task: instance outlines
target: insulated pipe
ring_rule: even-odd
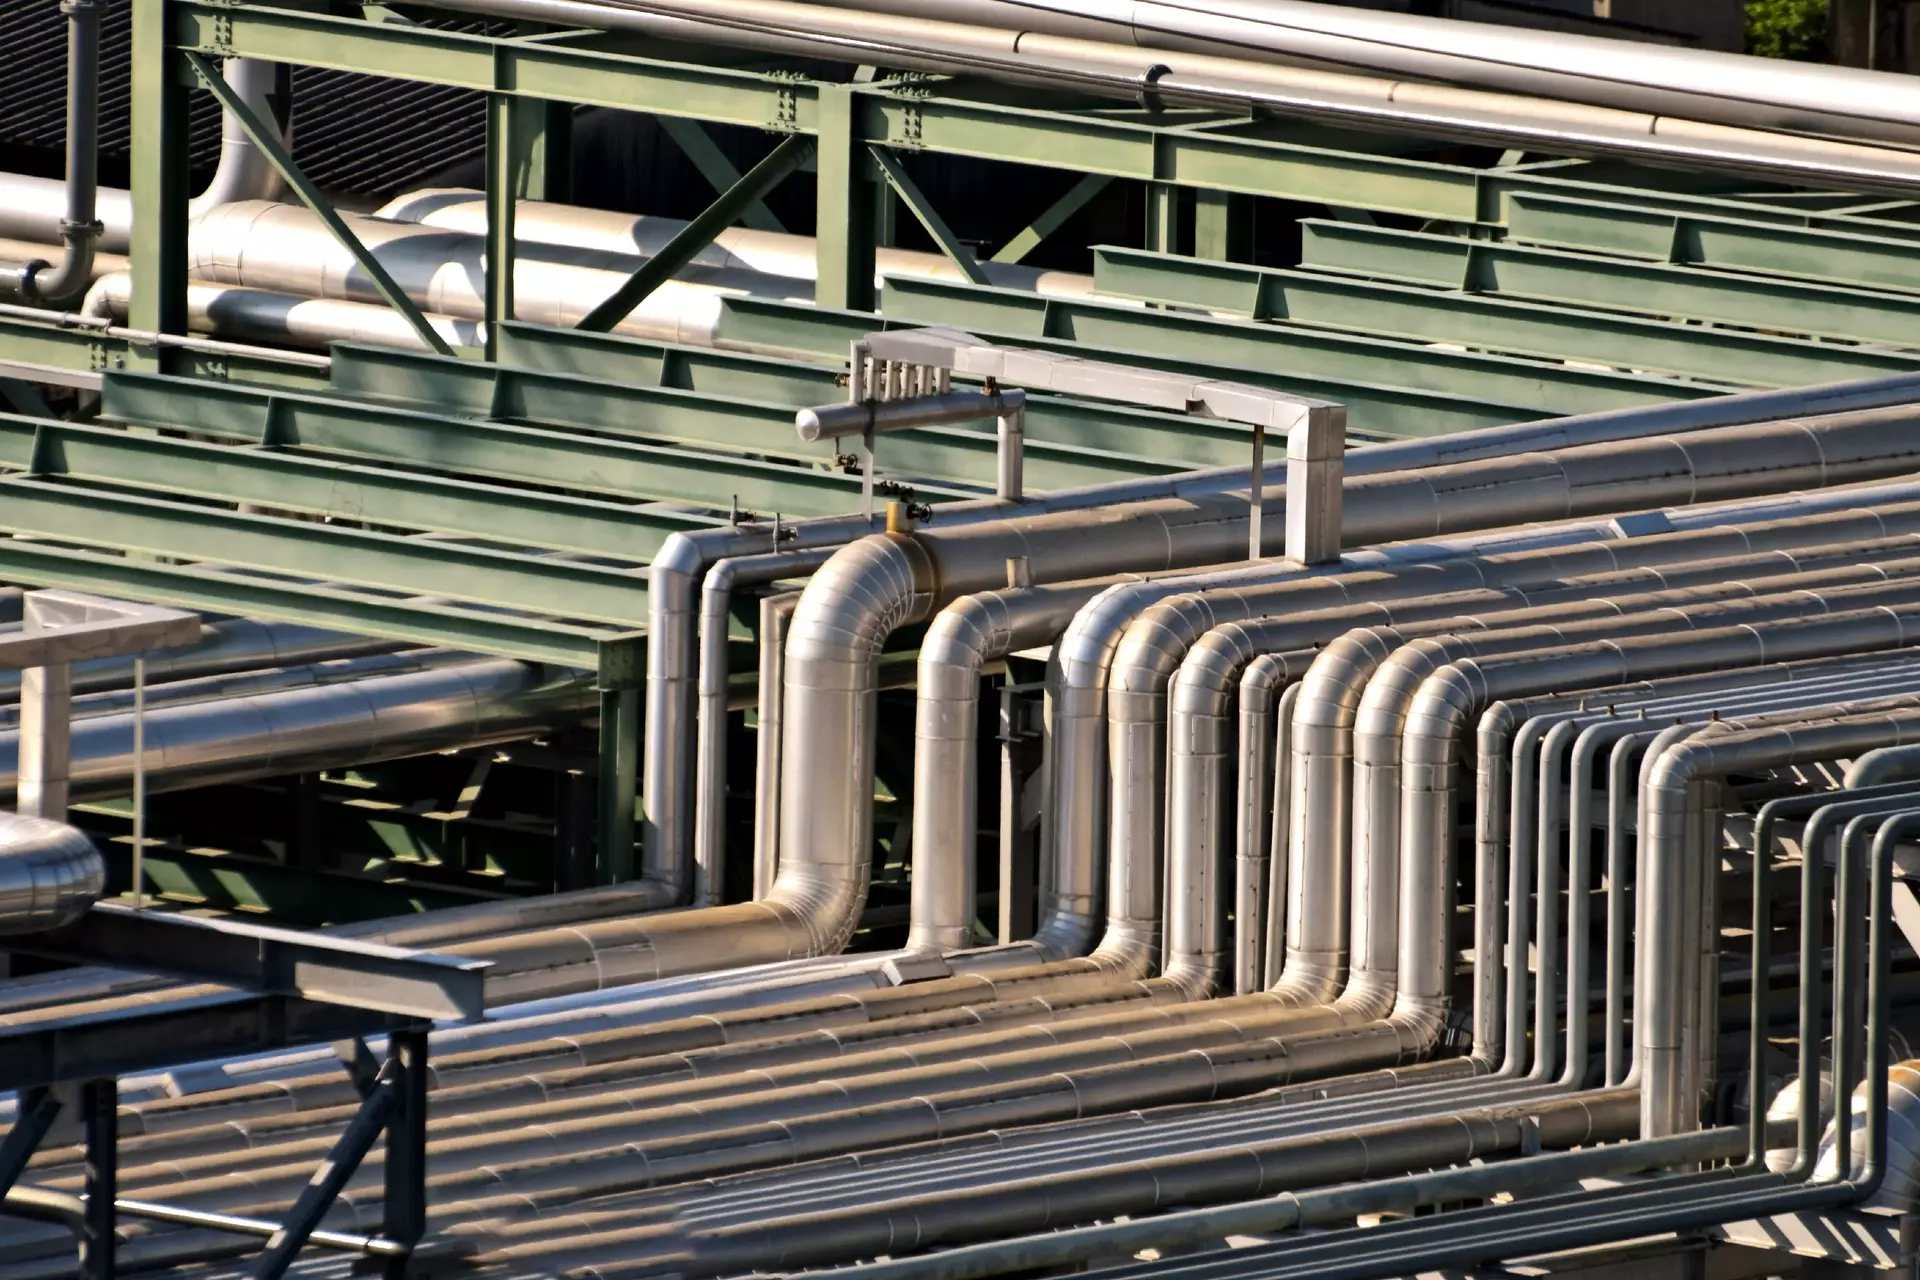
[[[604,1280],[671,1270],[690,1277],[801,1266],[848,1257],[913,1251],[1010,1232],[1031,1232],[1178,1205],[1213,1203],[1363,1177],[1372,1172],[1462,1163],[1537,1141],[1544,1147],[1567,1148],[1625,1135],[1632,1094],[1624,1092],[1543,1103],[1532,1109],[1490,1109],[1434,1118],[1358,1126],[1341,1135],[1255,1143],[1202,1156],[1146,1157],[1117,1167],[1029,1181],[1015,1181],[976,1191],[913,1196],[869,1206],[799,1215],[782,1221],[694,1232],[684,1253],[601,1264],[595,1271]]]
[[[99,64],[100,0],[61,0],[60,12],[67,17],[68,45],[66,124],[66,204],[57,230],[65,251],[57,267],[37,259],[0,273],[0,287],[10,288],[26,300],[61,309],[79,300],[91,282],[93,255],[102,230],[96,211],[98,156],[100,74]]]
[[[1013,29],[965,21],[933,21],[920,7],[879,15],[767,0],[437,0],[447,7],[566,27],[634,31],[681,40],[728,43],[799,56],[950,74],[973,75],[1136,100],[1284,114],[1339,125],[1574,155],[1605,155],[1864,190],[1906,191],[1916,179],[1910,158],[1896,150],[1619,111],[1417,85],[1329,73],[1276,68],[1245,60],[1149,52],[1121,44],[1036,33],[1021,19]],[[1111,35],[1112,27],[1095,25],[1088,32]]]
[[[1920,734],[1920,712],[1897,711],[1780,727],[1750,728],[1729,721],[1711,725],[1663,751],[1649,770],[1642,793],[1640,819],[1644,845],[1646,912],[1669,908],[1681,898],[1681,873],[1693,853],[1686,817],[1693,785],[1725,777],[1729,772],[1841,759],[1862,749],[1905,744]],[[1642,1136],[1688,1131],[1697,1125],[1697,1107],[1682,1090],[1686,1072],[1682,1061],[1685,1014],[1672,989],[1652,976],[1680,970],[1682,939],[1646,929],[1640,936],[1640,959],[1635,976],[1635,1064],[1642,1080]],[[1858,619],[1858,627],[1873,638],[1914,625],[1903,610],[1888,610],[1884,615]],[[1778,644],[1779,632],[1769,631],[1767,640]]]
[[[87,911],[106,891],[105,863],[89,836],[64,823],[0,810],[0,934],[35,933],[67,924]]]
[[[824,564],[832,552],[825,547],[801,551],[778,551],[758,556],[728,558],[715,563],[705,576],[702,588],[699,671],[699,714],[696,737],[696,831],[691,906],[711,906],[720,903],[724,882],[728,715],[731,674],[729,667],[732,596],[736,588],[769,584],[800,577]],[[761,698],[763,704],[778,700],[779,681],[776,676],[773,696]],[[687,886],[669,883],[669,889],[677,899]]]
[[[1719,52],[1397,13],[1374,12],[1292,0],[1135,0],[1116,5],[1080,0],[854,0],[842,6],[902,17],[921,17],[1062,36],[1101,39],[1148,49],[1229,54],[1235,58],[1389,73],[1480,88],[1769,130],[1792,130],[1911,143],[1920,140],[1920,96],[1886,73],[1823,65],[1786,63]]]
[[[1545,589],[1483,561],[1481,571],[1489,589],[1419,596],[1400,606],[1387,602],[1217,627],[1187,654],[1176,694],[1169,697],[1167,864],[1173,897],[1169,904],[1169,967],[1213,974],[1217,947],[1201,940],[1223,928],[1217,899],[1211,925],[1194,917],[1214,897],[1194,887],[1209,867],[1225,864],[1219,838],[1226,825],[1219,806],[1201,798],[1227,795],[1225,737],[1231,725],[1228,702],[1240,670],[1253,655],[1319,642],[1334,622],[1424,623],[1417,630],[1519,625],[1518,618],[1579,617],[1653,608],[1667,602],[1784,589],[1790,576],[1725,582],[1731,573],[1759,569],[1799,570],[1792,560],[1771,554],[1712,561],[1691,576],[1721,585],[1716,588],[1602,596],[1643,576],[1638,570],[1589,576],[1576,588]],[[1357,776],[1350,786],[1355,801],[1300,799],[1302,841],[1290,872],[1288,968],[1279,988],[1308,1003],[1330,998],[1347,950],[1339,925],[1345,918],[1347,847],[1354,849],[1352,883],[1381,889],[1381,897],[1369,905],[1363,892],[1352,906],[1355,981],[1382,982],[1390,1002],[1393,967],[1389,945],[1384,965],[1363,961],[1358,952],[1381,941],[1371,921],[1384,907],[1388,942],[1398,910],[1393,854],[1374,862],[1375,848],[1391,851],[1397,815],[1356,801],[1370,792]],[[1365,700],[1353,701],[1384,655],[1378,639],[1388,633],[1378,627],[1349,633],[1318,654],[1275,656],[1262,677],[1272,684],[1288,671],[1319,683],[1303,688],[1293,724],[1303,743],[1291,774],[1337,782],[1344,768],[1373,773],[1398,762],[1360,756],[1352,728]],[[1805,570],[1812,582],[1879,581],[1887,571],[1873,565],[1827,568],[1817,556]],[[1150,626],[1157,615],[1202,598],[1178,597],[1144,614],[1138,626]],[[1321,829],[1321,814],[1333,819],[1351,810],[1350,826]],[[1855,548],[1845,559],[1880,554],[1884,543]],[[1455,615],[1475,609],[1502,617],[1492,623]],[[1378,1004],[1349,987],[1355,1008]],[[1525,554],[1507,559],[1516,569],[1529,560]]]
[[[967,948],[975,912],[976,768],[981,672],[986,663],[1053,639],[1085,602],[1111,582],[1100,580],[982,593],[961,598],[937,615],[921,642],[918,663],[914,765],[915,793],[911,887],[913,907],[907,950],[937,952]],[[1099,889],[1094,868],[1056,859],[1054,883],[1046,887],[1041,922],[1031,943],[1041,960],[1081,954],[1092,942]]]
[[[1277,948],[1269,960],[1262,922],[1268,900],[1275,904],[1273,939],[1279,939],[1287,886],[1307,873],[1289,867],[1291,821],[1288,809],[1299,686],[1287,655],[1273,653],[1262,624],[1233,623],[1216,628],[1195,645],[1182,666],[1181,697],[1170,705],[1169,737],[1175,743],[1222,732],[1228,691],[1221,687],[1245,664],[1240,680],[1236,921],[1235,991],[1243,994],[1262,989],[1269,973],[1276,981],[1283,961]],[[1816,567],[1835,556],[1865,556],[1905,543],[1853,543],[1798,553],[1781,551],[1704,561],[1679,569],[1632,569],[1565,579],[1563,587],[1533,593],[1542,602],[1609,583],[1621,585],[1638,578],[1667,587],[1714,580],[1730,572],[1775,566],[1782,569]],[[1338,967],[1337,948],[1328,943],[1310,954],[1299,945],[1293,958],[1300,975],[1316,974],[1309,987],[1327,994]],[[1303,887],[1300,912],[1286,934],[1298,943],[1311,931],[1339,922],[1335,911],[1307,910],[1305,903],[1324,901],[1321,891]],[[1211,841],[1215,815],[1203,810],[1196,826],[1175,827],[1169,839]],[[1270,774],[1266,759],[1275,740],[1274,690],[1283,683],[1289,693],[1279,718],[1279,745]],[[1337,737],[1322,750],[1350,762],[1351,744]],[[1170,775],[1169,793],[1203,783]],[[1329,782],[1337,781],[1350,763],[1337,767]],[[1343,877],[1330,892],[1345,895]],[[1273,889],[1267,893],[1269,848]],[[1351,725],[1351,711],[1333,723]],[[1170,849],[1170,862],[1183,859]]]
[[[561,246],[653,257],[688,225],[681,220],[649,215],[639,215],[522,199],[516,203],[514,226],[517,243]],[[812,237],[735,226],[721,231],[693,260],[699,265],[733,267],[764,274],[811,281],[817,276],[817,241]],[[374,216],[476,235],[486,234],[485,192],[456,188],[425,188],[401,195],[375,211]],[[990,285],[1064,297],[1085,296],[1094,292],[1092,276],[982,260],[976,263]],[[876,248],[876,286],[890,275],[967,284],[969,278],[942,253],[907,250],[885,245]]]
[[[1343,536],[1349,544],[1417,537],[1536,519],[1559,519],[1670,500],[1693,502],[1803,484],[1818,485],[1902,469],[1909,448],[1889,433],[1902,410],[1694,432],[1684,437],[1609,443],[1347,482]],[[1108,667],[1127,627],[1142,608],[1196,586],[1255,587],[1338,572],[1343,564],[1308,570],[1283,564],[1258,564],[1198,581],[1176,578],[1112,588],[1085,608],[1059,642],[1060,681],[1051,687],[1054,721],[1051,801],[1056,813],[1055,849],[1060,857],[1085,858],[1101,845],[1099,824],[1109,803],[1101,760]],[[1113,778],[1150,802],[1146,773],[1158,765],[1150,739],[1115,736],[1114,743],[1141,748],[1112,761]],[[1116,827],[1112,839],[1138,838],[1139,833]],[[1148,674],[1143,692],[1152,697],[1154,677]],[[1849,459],[1842,471],[1832,469],[1838,456]],[[1128,856],[1123,843],[1116,861]]]
[[[221,149],[215,172],[204,189],[189,202],[188,219],[196,219],[225,204],[249,200],[277,200],[286,186],[276,169],[231,112],[222,111]],[[254,59],[230,57],[224,60],[223,80],[260,120],[277,128],[284,143],[292,148],[292,125],[289,66]]]
[[[590,711],[594,699],[586,678],[511,660],[475,659],[462,663],[370,679],[151,708],[145,717],[146,777],[149,790],[177,789],[326,768],[514,739],[579,718]],[[133,715],[118,713],[76,720],[72,730],[71,776],[75,796],[122,796],[132,774]],[[11,792],[15,781],[18,733],[0,733],[0,791]]]
[[[671,534],[649,565],[649,634],[644,763],[644,867],[648,876],[669,876],[669,867],[691,864],[692,772],[685,766],[695,718],[696,596],[705,573],[718,559],[778,551],[764,525]],[[1920,399],[1920,373],[1785,390],[1768,390],[1497,427],[1445,436],[1364,447],[1347,453],[1342,466],[1349,477],[1465,462],[1535,449],[1557,449],[1809,415],[1825,415],[1898,405]],[[1028,496],[1020,503],[986,500],[942,505],[934,518],[941,528],[1036,513],[1217,492],[1245,484],[1246,469],[1226,468]],[[878,528],[872,518],[840,517],[797,522],[789,528],[792,549],[843,545]]]
[[[423,351],[430,349],[406,319],[387,305],[191,281],[186,288],[187,321],[190,329],[257,343],[269,343],[323,350],[335,342],[364,342]],[[131,274],[118,270],[98,278],[87,292],[82,310],[88,317],[122,323],[128,316],[131,298]],[[450,346],[481,346],[480,322],[427,311],[423,318]]]

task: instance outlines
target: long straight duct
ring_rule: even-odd
[[[1354,127],[1545,151],[1557,155],[1611,156],[1868,190],[1907,191],[1920,176],[1920,167],[1899,150],[1705,123],[1634,109],[1570,105],[1543,98],[1521,99],[1248,60],[1258,45],[1216,41],[1204,47],[1235,56],[1142,50],[1114,22],[1065,22],[1069,35],[1047,35],[1046,11],[1011,5],[974,8],[961,0],[940,21],[921,6],[886,0],[878,14],[775,0],[435,0],[444,7],[560,26],[629,31],[687,41],[735,44],[784,54],[951,74],[976,75],[1135,100],[1277,113]],[[1540,83],[1565,88],[1567,76],[1548,71]],[[1596,41],[1639,56],[1645,46]],[[1719,100],[1703,93],[1686,104],[1707,106]]]

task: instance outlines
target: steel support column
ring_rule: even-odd
[[[816,305],[827,309],[871,311],[875,309],[875,197],[871,157],[861,138],[859,114],[861,100],[852,86],[818,85],[817,228],[817,256]]]
[[[427,1218],[428,1027],[418,1026],[392,1033],[389,1039],[389,1064],[393,1069],[399,1103],[387,1123],[383,1235],[393,1241],[411,1248],[418,1245],[425,1233]],[[385,1267],[386,1280],[407,1280],[407,1258],[390,1258]]]
[[[117,1194],[117,1079],[107,1077],[87,1080],[81,1085],[81,1105],[85,1136],[84,1190],[85,1206],[80,1239],[79,1280],[115,1280],[115,1201]]]
[[[639,689],[603,690],[601,700],[599,787],[600,791],[600,836],[596,872],[597,882],[610,885],[634,878],[633,857],[641,711]]]
[[[484,353],[487,360],[498,359],[498,334],[501,325],[514,320],[515,217],[524,174],[517,127],[523,114],[513,96],[496,92],[487,97],[485,171],[486,200]]]
[[[189,193],[188,106],[181,56],[173,47],[168,19],[168,0],[134,0],[132,17],[130,170],[133,211],[130,263],[134,283],[128,321],[133,330],[176,335],[187,333],[186,289],[188,270],[187,222]],[[157,370],[161,367],[161,349],[134,344],[128,350],[129,365]]]
[[[1250,261],[1252,256],[1252,198],[1244,195],[1208,190],[1195,191],[1193,216],[1194,230],[1194,257],[1239,262]]]

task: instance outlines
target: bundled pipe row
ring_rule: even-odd
[[[1821,805],[1839,764],[1920,737],[1920,484],[1913,483],[1913,414],[1885,384],[1825,395],[1835,414],[1778,420],[1779,395],[1720,401],[1717,414],[1761,420],[1685,431],[1648,412],[1555,428],[1578,444],[1538,451],[1538,428],[1452,442],[1468,459],[1350,476],[1345,496],[1348,553],[1336,564],[1244,561],[1247,495],[1188,480],[1186,494],[1017,514],[985,504],[920,530],[860,536],[856,521],[804,523],[797,558],[839,540],[793,604],[782,665],[776,875],[759,901],[663,915],[631,915],[691,865],[691,831],[650,831],[659,880],[497,914],[451,948],[494,957],[500,1021],[437,1035],[430,1194],[435,1229],[468,1242],[481,1275],[727,1275],[846,1264],[879,1275],[975,1276],[1222,1240],[1197,1207],[1225,1205],[1248,1232],[1350,1222],[1360,1214],[1739,1158],[1752,1135],[1714,1122],[1736,1092],[1762,1117],[1753,1194],[1859,1199],[1874,1188],[1818,1127],[1908,1016],[1904,968],[1878,983],[1869,1037],[1861,940],[1819,936],[1831,891],[1858,902],[1866,877],[1753,876],[1788,829],[1746,838],[1739,819],[1772,800]],[[257,1218],[283,1213],[357,1103],[337,1065],[297,1054],[223,1069],[227,1087],[123,1106],[122,1194]],[[986,663],[1050,644],[1044,920],[1031,941],[965,951],[973,910],[973,738]],[[877,660],[889,633],[926,621],[918,671],[913,928],[907,952],[840,957],[867,895]],[[158,1265],[240,1247],[191,1228],[135,1221],[127,1257]],[[57,1273],[67,1246],[58,1228],[10,1225],[0,1278]],[[85,973],[41,983],[8,1004],[13,1026],[91,1008]],[[1722,953],[1722,925],[1760,902],[1772,951],[1800,965]],[[334,1211],[343,1231],[378,1224],[377,1152]],[[79,1189],[78,1150],[39,1155],[27,1179],[49,1193]],[[1809,849],[1825,841],[1812,809],[1793,816]],[[1896,1146],[1879,1165],[1909,1178],[1913,1154]],[[1035,585],[1004,586],[1010,558]]]

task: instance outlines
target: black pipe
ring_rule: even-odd
[[[66,139],[67,209],[59,227],[65,253],[57,266],[38,258],[0,273],[0,282],[26,300],[54,307],[67,307],[81,300],[91,283],[95,246],[104,229],[96,214],[98,179],[100,0],[62,0],[59,11],[68,18],[67,135]]]

